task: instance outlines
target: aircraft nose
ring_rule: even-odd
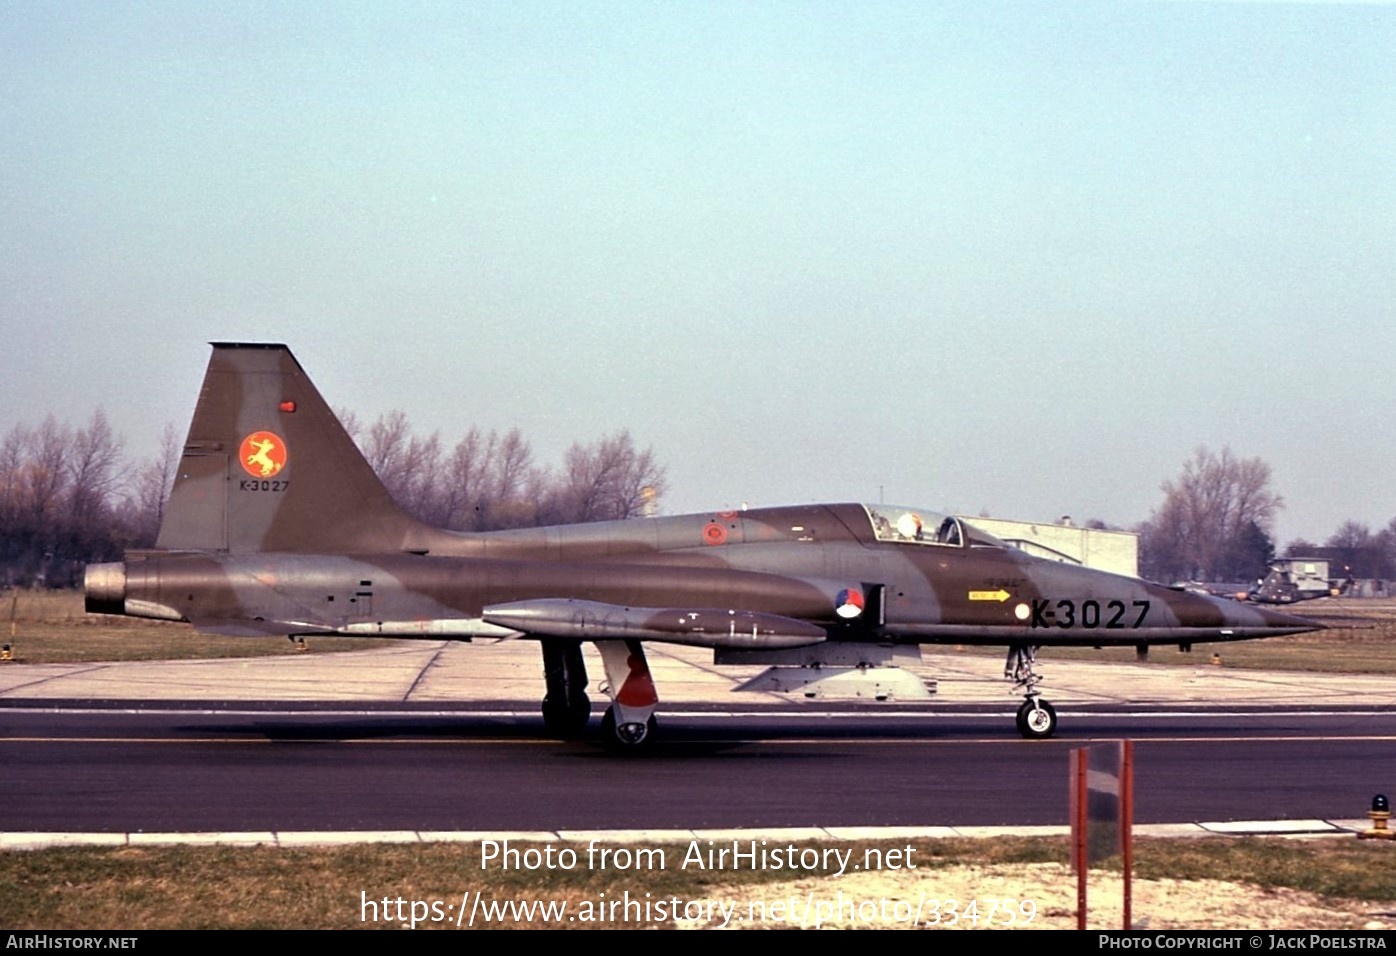
[[[1268,626],[1275,628],[1284,628],[1295,632],[1304,631],[1313,631],[1327,629],[1328,626],[1312,619],[1292,614],[1268,609],[1260,609],[1259,612]]]
[[[1314,620],[1248,603],[1241,603],[1219,598],[1212,598],[1222,611],[1225,628],[1233,630],[1238,636],[1243,635],[1250,637],[1277,636],[1322,630],[1327,626]]]
[[[1276,610],[1250,602],[1242,602],[1201,594],[1185,593],[1174,597],[1167,604],[1173,611],[1179,628],[1193,635],[1199,640],[1207,640],[1201,635],[1211,631],[1213,640],[1230,640],[1288,635],[1325,629],[1325,625],[1317,621]]]

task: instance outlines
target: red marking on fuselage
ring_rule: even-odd
[[[725,543],[727,539],[727,529],[723,526],[715,522],[710,522],[704,526],[702,534],[704,543],[711,546],[721,545]]]

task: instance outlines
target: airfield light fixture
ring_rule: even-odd
[[[1372,823],[1371,829],[1357,833],[1358,839],[1380,839],[1389,840],[1396,839],[1396,831],[1389,830],[1387,826],[1390,816],[1390,804],[1388,798],[1385,794],[1379,793],[1373,796],[1368,816]]]

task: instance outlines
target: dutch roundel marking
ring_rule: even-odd
[[[840,618],[849,619],[856,618],[862,614],[865,606],[865,598],[859,589],[848,588],[840,591],[836,598],[835,612]]]
[[[727,539],[727,529],[720,524],[713,522],[709,522],[704,527],[702,533],[703,540],[706,545],[714,546],[724,544]]]
[[[250,434],[242,441],[239,454],[239,462],[247,473],[255,478],[264,479],[272,478],[281,472],[288,460],[288,454],[285,443],[281,437],[269,431],[258,431]]]

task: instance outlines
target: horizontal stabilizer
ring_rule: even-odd
[[[824,641],[828,635],[821,627],[793,618],[770,613],[729,609],[627,607],[600,602],[569,599],[536,599],[485,607],[482,617],[488,623],[535,635],[592,640],[612,638],[634,638],[713,648],[773,649],[806,646]]]

